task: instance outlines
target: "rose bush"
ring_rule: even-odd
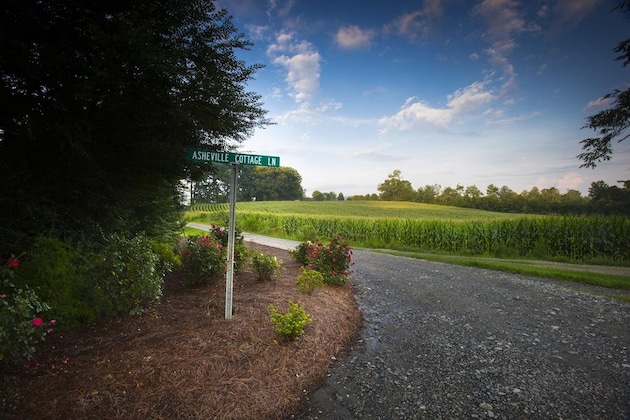
[[[235,265],[234,268],[236,272],[246,265],[249,257],[249,252],[247,248],[244,244],[244,239],[239,229],[235,227],[234,254],[234,261]],[[213,224],[209,233],[215,237],[223,246],[227,254],[229,234],[228,229]]]
[[[56,323],[54,319],[47,322],[43,318],[51,309],[46,303],[41,301],[35,292],[29,286],[16,287],[13,282],[14,272],[19,266],[19,260],[12,256],[0,269],[0,359],[10,364],[15,364],[32,358],[39,343],[45,339],[46,335],[52,333],[53,327]]]
[[[332,285],[346,285],[350,272],[352,250],[341,236],[331,239],[327,245],[316,239],[300,243],[295,249],[290,251],[292,258],[300,264],[312,270],[318,271],[323,275],[325,284]]]
[[[226,260],[224,246],[214,235],[205,235],[201,236],[191,236],[187,238],[181,255],[182,265],[189,287],[198,287],[206,285],[210,282],[219,278],[225,273],[226,267]]]

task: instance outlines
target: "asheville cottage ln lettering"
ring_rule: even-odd
[[[275,156],[256,155],[236,153],[203,150],[189,149],[188,152],[188,158],[192,161],[227,163],[246,165],[259,166],[280,167],[280,158]]]

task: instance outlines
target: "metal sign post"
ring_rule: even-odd
[[[234,266],[235,266],[234,255],[235,233],[235,218],[236,198],[237,184],[238,164],[232,163],[232,169],[230,189],[229,225],[228,230],[227,268],[226,277],[225,319],[232,319],[233,286]]]
[[[257,155],[194,149],[187,149],[187,155],[189,160],[199,162],[207,162],[230,163],[232,168],[230,190],[230,205],[229,216],[228,239],[226,280],[225,319],[231,319],[233,311],[233,284],[235,263],[234,256],[235,232],[235,216],[237,189],[237,181],[239,165],[280,167],[280,158],[275,156]]]

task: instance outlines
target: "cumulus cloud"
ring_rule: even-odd
[[[267,54],[271,57],[271,62],[285,68],[286,70],[286,81],[290,90],[290,94],[298,104],[307,102],[318,92],[319,86],[321,56],[313,45],[306,41],[299,41],[290,33],[282,32],[277,35],[275,42],[270,45],[267,49]]]
[[[335,42],[340,48],[347,49],[357,49],[369,47],[371,43],[371,41],[375,34],[373,30],[361,29],[360,27],[352,25],[354,26],[341,27],[337,32],[335,36]]]
[[[386,132],[390,130],[406,131],[419,125],[426,124],[441,129],[445,130],[454,122],[457,117],[475,112],[496,98],[490,92],[485,89],[485,83],[476,82],[460,90],[447,97],[448,101],[446,107],[442,108],[434,108],[422,101],[414,97],[408,98],[397,114],[388,117],[384,117],[379,120],[379,124],[381,128],[381,132]]]
[[[583,177],[576,172],[569,172],[557,177],[553,177],[547,176],[538,178],[535,185],[540,186],[541,189],[555,187],[562,193],[566,192],[566,190],[577,190],[583,185],[585,181]]]
[[[564,190],[574,189],[578,189],[584,182],[584,178],[576,172],[571,172],[566,174],[565,174],[558,179],[557,184],[561,192]]]

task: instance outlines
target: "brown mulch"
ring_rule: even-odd
[[[244,268],[235,275],[233,298],[233,319],[225,320],[225,281],[221,280],[207,287],[192,290],[184,287],[179,273],[174,272],[166,278],[163,298],[149,313],[140,317],[101,321],[80,330],[51,334],[36,357],[39,364],[0,373],[0,417],[8,419],[121,419],[162,419],[185,418],[221,419],[282,419],[298,411],[310,393],[322,383],[330,366],[358,336],[362,319],[350,288],[320,287],[311,295],[300,293],[294,285],[300,268],[285,251],[248,242],[248,247],[274,255],[283,260],[286,271],[280,278],[270,282],[260,282],[250,268]],[[290,300],[301,303],[313,319],[303,337],[294,342],[283,342],[269,320],[268,305],[272,304],[284,313]]]

